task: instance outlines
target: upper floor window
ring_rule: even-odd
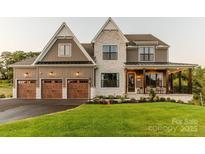
[[[118,46],[116,45],[103,45],[103,60],[117,60],[117,59],[118,53],[117,55]]]
[[[71,44],[69,43],[60,43],[58,46],[58,56],[61,57],[71,57]]]
[[[155,59],[155,51],[154,47],[140,47],[139,50],[139,55],[140,61],[154,61]]]

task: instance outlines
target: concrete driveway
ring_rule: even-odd
[[[30,100],[10,99],[6,99],[4,100],[0,100],[0,123],[4,123],[22,119],[24,119],[41,115],[52,113],[69,109],[74,108],[86,102],[84,101],[86,100]]]

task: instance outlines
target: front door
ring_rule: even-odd
[[[128,81],[127,80],[128,84],[127,82],[128,88],[128,92],[135,92],[135,73],[133,72],[134,73],[129,73],[127,74],[128,76],[127,75]]]

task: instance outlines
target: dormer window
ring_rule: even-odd
[[[71,57],[71,44],[69,43],[61,43],[59,44],[58,45],[58,56],[61,57]]]
[[[117,60],[118,55],[118,51],[117,53],[118,49],[118,46],[116,45],[103,45],[103,60]]]
[[[144,62],[154,62],[155,60],[155,48],[153,47],[139,47],[139,61]]]

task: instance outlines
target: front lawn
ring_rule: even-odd
[[[142,104],[126,104],[104,105],[96,105],[86,104],[71,110],[61,112],[49,115],[47,115],[6,124],[0,124],[0,136],[205,136],[205,108],[198,106],[188,105],[173,103],[144,103]]]

